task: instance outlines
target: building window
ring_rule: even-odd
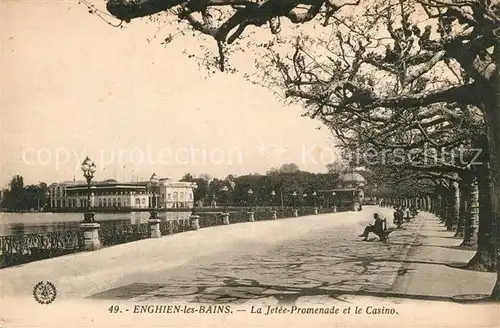
[[[118,198],[117,201],[117,207],[121,207],[121,198]]]
[[[193,194],[190,193],[189,196],[189,200],[192,200],[193,198]]]
[[[135,200],[135,204],[138,205],[140,205],[141,201],[140,203],[140,198],[136,198]]]
[[[142,199],[142,204],[145,204],[145,198]]]
[[[168,193],[167,197],[170,201],[171,197],[171,195],[172,194]]]
[[[184,200],[184,194],[182,191],[180,194],[180,200]]]

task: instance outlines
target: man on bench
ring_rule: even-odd
[[[385,219],[381,219],[378,213],[374,213],[374,219],[375,221],[373,225],[369,225],[365,227],[363,234],[359,235],[359,237],[364,237],[363,241],[367,241],[369,233],[371,232],[378,236],[379,237],[381,241],[383,241],[387,240],[388,235],[393,231],[395,230],[393,229],[387,229],[387,220]]]
[[[407,205],[404,209],[404,219],[406,222],[410,222],[411,220],[412,219],[410,210],[408,206]]]
[[[398,207],[396,207],[393,215],[394,215],[393,223],[397,226],[398,229],[402,229],[403,219],[403,215],[404,215],[402,210]]]

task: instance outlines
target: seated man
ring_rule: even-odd
[[[399,208],[395,210],[393,215],[394,215],[393,223],[400,229],[403,223],[403,215],[402,210],[401,212]]]
[[[375,221],[373,225],[369,224],[371,225],[366,226],[364,231],[363,234],[359,235],[359,237],[364,237],[363,241],[366,241],[370,232],[374,233],[378,235],[383,234],[384,230],[384,220],[381,219],[378,213],[374,213],[374,219]]]
[[[408,223],[411,220],[410,209],[407,207],[405,207],[404,210],[404,218]]]

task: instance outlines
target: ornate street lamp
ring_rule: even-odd
[[[223,209],[223,213],[227,213],[228,199],[228,191],[229,191],[227,186],[223,186],[221,189],[222,192],[224,192],[225,196],[226,199],[224,208]]]
[[[93,178],[96,171],[96,166],[94,162],[87,156],[85,160],[81,163],[81,170],[83,171],[83,175],[86,179],[87,185],[87,211],[84,215],[84,219],[83,222],[87,223],[91,223],[95,222],[94,214],[91,210],[91,193],[90,189],[91,181]]]
[[[297,194],[295,191],[292,195],[292,205],[293,209],[296,209],[296,200]]]
[[[332,192],[332,207],[335,207],[336,205],[335,200],[336,192],[334,192],[336,191]]]
[[[315,208],[317,206],[316,202],[317,204],[316,197],[317,199],[317,194],[315,190],[312,194],[313,198],[313,204]]]
[[[274,211],[274,198],[276,194],[274,190],[271,192],[271,203],[272,211]]]
[[[371,201],[374,205],[375,204],[373,196],[373,191],[376,190],[377,190],[378,186],[376,183],[374,183],[371,189],[371,193],[370,195]]]
[[[158,211],[156,210],[157,206],[157,202],[156,198],[155,189],[158,184],[159,180],[156,174],[154,173],[153,173],[149,181],[151,186],[152,192],[152,203],[154,203],[154,205],[150,208],[152,208],[150,212],[150,219],[158,219]]]
[[[193,196],[193,204],[191,214],[192,216],[196,215],[196,207],[194,193],[195,190],[200,186],[196,185],[196,188],[192,188]]]
[[[248,193],[248,201],[250,206],[248,207],[250,207],[249,212],[253,212],[253,204],[254,206],[253,197],[253,190],[250,188],[247,193]]]

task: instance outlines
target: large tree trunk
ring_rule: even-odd
[[[488,148],[490,168],[490,180],[488,186],[491,205],[491,226],[493,237],[491,238],[496,238],[494,245],[493,253],[495,253],[496,259],[497,281],[492,293],[492,298],[500,299],[500,231],[498,230],[500,226],[500,128],[500,83],[497,70],[496,75],[494,75],[493,81],[488,85],[492,86],[491,90],[485,90],[485,92],[491,91],[492,96],[489,102],[485,104],[484,112],[487,125]],[[500,45],[497,43],[495,48],[497,69],[500,64]]]
[[[449,207],[450,205],[450,227],[452,231],[457,231],[458,227],[459,215],[459,207],[460,199],[459,190],[459,186],[458,182],[453,182],[451,185],[451,189],[450,202]]]
[[[490,170],[484,165],[478,165],[477,167],[479,191],[479,220],[478,239],[477,243],[478,245],[476,253],[469,263],[468,268],[475,270],[494,272],[496,269],[496,242],[497,237],[495,233],[495,223],[492,208],[490,182]]]
[[[464,230],[464,239],[461,246],[465,247],[476,248],[477,246],[477,236],[479,221],[479,192],[477,180],[476,176],[472,176],[468,179],[469,188],[467,188],[468,192],[468,210]]]
[[[466,179],[462,179],[460,180],[459,189],[460,194],[459,199],[459,216],[458,220],[457,229],[455,235],[456,238],[463,238],[464,236],[464,230],[467,213],[467,183]]]
[[[455,194],[452,188],[446,192],[445,193],[443,198],[444,200],[444,208],[445,212],[444,214],[445,224],[447,231],[453,231],[453,226],[455,219]]]

